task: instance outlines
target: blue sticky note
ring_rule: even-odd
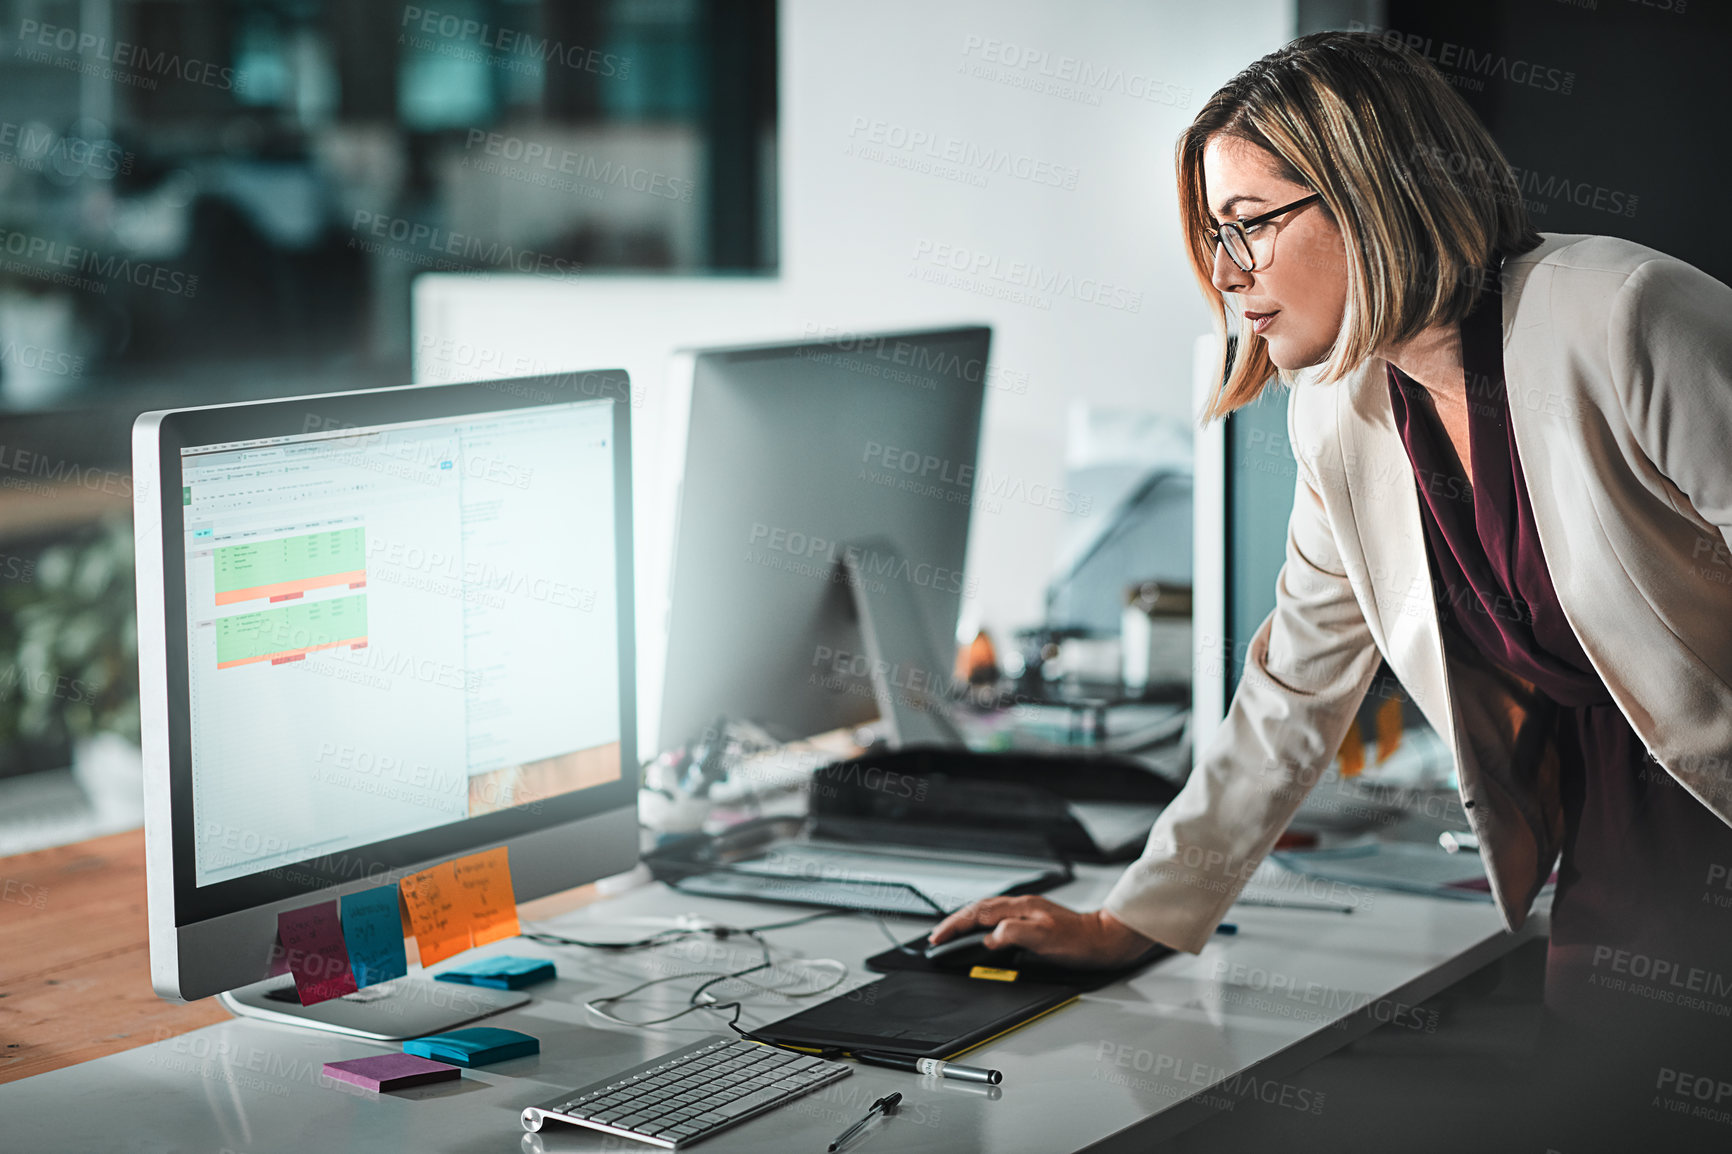
[[[554,979],[557,975],[553,963],[547,960],[514,956],[499,956],[475,960],[436,975],[436,980],[462,984],[504,989],[517,989]]]
[[[341,924],[357,986],[364,987],[407,975],[407,962],[398,904],[398,886],[386,885],[344,896],[341,900]]]
[[[494,1027],[472,1027],[409,1040],[403,1043],[403,1052],[436,1061],[468,1067],[478,1066],[539,1053],[539,1041],[535,1037],[516,1031]]]

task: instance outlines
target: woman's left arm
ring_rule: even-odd
[[[1716,526],[1727,547],[1732,549],[1732,288],[1680,259],[1665,257],[1645,261],[1628,276],[1614,299],[1608,334],[1611,368],[1632,431],[1652,462],[1686,497],[1699,515]]]

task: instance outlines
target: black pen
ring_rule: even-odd
[[[862,1063],[958,1080],[984,1083],[994,1085],[1001,1083],[1003,1077],[1000,1071],[948,1063],[934,1059],[908,1057],[868,1052],[856,1052],[853,1056]]]
[[[873,1118],[881,1113],[886,1115],[894,1111],[902,1096],[899,1092],[876,1100],[865,1116],[845,1131],[836,1139],[829,1144],[828,1151],[833,1152],[837,1150],[851,1138],[869,1124]]]

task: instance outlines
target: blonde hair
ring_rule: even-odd
[[[1430,62],[1398,41],[1363,32],[1321,32],[1302,37],[1248,66],[1211,97],[1179,139],[1177,150],[1178,197],[1187,253],[1223,338],[1218,391],[1201,416],[1206,423],[1254,401],[1279,371],[1269,358],[1266,342],[1245,322],[1229,337],[1224,296],[1211,284],[1216,250],[1204,231],[1216,225],[1207,203],[1202,164],[1204,146],[1218,136],[1242,140],[1270,153],[1281,178],[1315,191],[1344,238],[1348,284],[1342,327],[1316,379],[1337,381],[1382,347],[1409,339],[1433,324],[1458,322],[1467,315],[1498,255],[1526,252],[1539,244],[1510,166],[1479,119]]]

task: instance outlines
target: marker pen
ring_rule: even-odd
[[[867,1052],[857,1052],[853,1056],[862,1063],[958,1080],[996,1085],[1002,1082],[1003,1075],[1000,1071],[947,1063],[936,1059],[916,1058]]]

